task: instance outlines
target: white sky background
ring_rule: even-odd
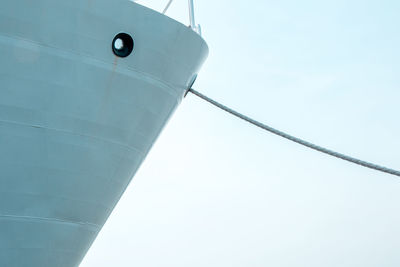
[[[378,267],[400,267],[400,179],[356,166],[318,153],[272,135],[228,115],[189,94],[175,113],[82,263],[81,267],[124,266],[153,267],[240,267],[244,266],[309,267]],[[259,1],[197,0],[196,4],[196,19],[203,27],[203,35],[210,47],[210,54],[194,87],[207,95],[272,126],[310,141],[344,153],[400,170],[400,128],[399,124],[400,68],[399,1],[379,1],[333,0],[327,1],[305,0]],[[187,24],[187,0],[175,0],[167,14]],[[161,11],[167,1],[143,1]]]

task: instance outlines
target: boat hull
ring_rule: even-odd
[[[0,261],[0,266],[78,266],[158,136],[184,95],[185,91],[195,77],[207,54],[207,46],[199,36],[183,25],[130,1],[98,1],[4,0],[0,12]],[[135,42],[133,53],[125,58],[118,57],[112,53],[111,43],[115,35],[123,31],[131,35]]]

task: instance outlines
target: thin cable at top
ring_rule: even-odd
[[[162,12],[162,14],[165,14],[168,9],[173,1],[174,0],[169,0],[169,1],[166,6]]]
[[[235,116],[256,126],[272,133],[307,147],[318,151],[358,165],[368,168],[400,177],[400,171],[399,171],[368,162],[345,155],[314,144],[280,131],[262,123],[248,117],[208,97],[193,89],[189,89],[189,93],[190,92],[202,99],[223,110]]]

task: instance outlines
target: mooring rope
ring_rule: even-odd
[[[372,169],[400,177],[400,171],[395,170],[375,164],[362,160],[348,156],[323,147],[319,146],[286,133],[264,124],[251,118],[232,109],[208,97],[193,89],[189,89],[189,93],[190,92],[202,99],[223,110],[249,123],[267,131],[299,144],[315,150],[329,155],[364,167]]]

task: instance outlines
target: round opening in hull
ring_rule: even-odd
[[[114,38],[112,42],[112,49],[115,55],[119,57],[126,57],[128,56],[132,53],[134,45],[134,42],[132,38],[129,34],[125,33],[118,33]]]

